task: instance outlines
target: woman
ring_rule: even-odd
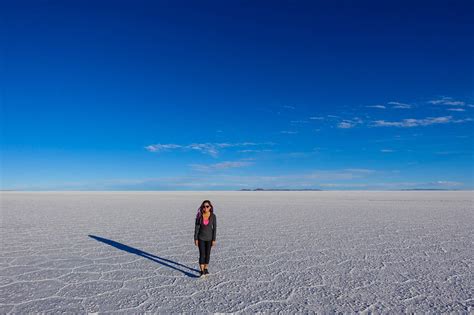
[[[199,252],[200,276],[209,274],[208,267],[210,256],[211,247],[215,246],[216,242],[216,216],[213,209],[212,203],[208,200],[204,200],[199,208],[196,216],[195,225],[195,230],[194,237],[195,245],[199,247]]]

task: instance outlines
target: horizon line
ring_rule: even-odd
[[[340,191],[474,191],[474,188],[464,189],[449,189],[427,188],[410,188],[408,189],[331,189],[327,190],[319,189],[251,189],[229,190],[10,190],[8,189],[4,190],[0,189],[0,192],[256,192],[269,191],[273,192],[290,191],[312,191],[317,192]]]

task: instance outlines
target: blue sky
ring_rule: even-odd
[[[418,188],[474,189],[473,148],[474,101],[473,88],[474,50],[473,1],[358,1],[354,4],[344,1],[5,1],[1,5],[2,18],[1,109],[1,189],[38,190],[230,190],[246,188],[314,188],[328,190],[382,190]]]

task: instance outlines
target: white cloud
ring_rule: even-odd
[[[467,117],[466,118],[454,120],[451,122],[456,123],[461,123],[471,121],[474,119]]]
[[[301,173],[286,175],[273,175],[269,176],[265,175],[230,175],[222,174],[210,175],[213,181],[217,180],[214,178],[220,178],[225,181],[229,180],[236,183],[245,183],[249,185],[271,185],[278,184],[282,186],[290,187],[298,183],[298,186],[302,182],[310,182],[314,185],[319,184],[321,180],[348,180],[358,178],[363,178],[375,172],[375,170],[363,169],[344,169],[340,170],[315,170]]]
[[[440,181],[428,182],[384,182],[380,183],[360,184],[342,183],[326,184],[322,184],[319,186],[332,187],[366,187],[372,189],[376,188],[387,189],[403,189],[426,188],[447,188],[464,185],[464,183],[460,182],[448,181],[438,180]]]
[[[358,186],[367,184],[369,188],[381,187],[396,188],[407,186],[423,185],[427,183],[372,183],[369,179],[373,172],[385,174],[391,170],[378,171],[361,168],[326,170],[310,170],[292,174],[259,175],[227,174],[211,171],[217,169],[222,169],[246,166],[236,162],[244,163],[249,160],[242,160],[238,161],[230,161],[202,166],[200,170],[207,171],[204,177],[201,172],[183,176],[171,176],[140,178],[114,179],[78,183],[73,187],[66,186],[62,183],[47,187],[26,187],[22,189],[37,189],[62,190],[72,188],[76,190],[92,189],[97,190],[143,190],[156,189],[172,190],[176,188],[193,190],[210,188],[215,189],[237,189],[241,187],[258,188],[256,187],[271,188],[332,187]],[[433,185],[437,187],[450,184],[446,181],[440,180]],[[358,184],[347,182],[349,180],[359,180]],[[361,183],[362,179],[366,181]]]
[[[337,124],[338,128],[347,129],[351,128],[355,126],[355,124],[349,121],[344,121]]]
[[[384,109],[387,107],[383,105],[370,105],[365,107],[374,108]]]
[[[306,179],[329,180],[348,180],[356,178],[360,178],[364,177],[371,172],[364,172],[344,169],[342,170],[319,170],[313,171],[308,174],[299,176],[302,178]]]
[[[201,171],[223,170],[225,169],[236,168],[247,166],[254,164],[253,162],[243,161],[225,161],[223,162],[208,165],[200,164],[192,164],[188,165],[191,166],[194,170]]]
[[[400,121],[391,122],[383,120],[379,120],[373,121],[375,127],[393,126],[394,127],[409,127],[426,126],[435,124],[458,123],[464,122],[473,120],[471,118],[467,118],[455,120],[452,116],[443,116],[441,117],[429,117],[422,119],[415,119],[411,118]]]
[[[353,128],[355,125],[360,124],[364,121],[358,117],[354,117],[352,120],[346,119],[345,119],[341,122],[338,123],[337,127],[339,128],[346,129]]]
[[[376,172],[376,170],[370,169],[362,169],[355,168],[351,169],[344,169],[344,171],[359,173],[371,174],[372,173]]]
[[[287,134],[296,134],[299,132],[295,131],[280,131],[280,133]]]
[[[368,184],[354,183],[353,184],[349,183],[345,184],[341,183],[323,183],[318,186],[325,187],[365,187],[369,186]]]
[[[290,105],[283,105],[285,106],[281,106],[284,108],[293,110],[294,108],[295,110],[295,107]]]
[[[452,111],[463,112],[466,110],[462,108],[448,108],[447,110]]]
[[[246,146],[254,146],[259,145],[258,143],[248,142],[242,142],[240,143],[193,143],[188,145],[170,144],[154,144],[146,146],[144,148],[150,152],[154,152],[167,151],[172,149],[195,150],[200,152],[206,154],[210,155],[214,157],[217,157],[219,153],[219,149],[231,147]],[[274,144],[271,142],[267,142],[263,144]]]
[[[438,181],[430,183],[428,184],[435,185],[443,186],[447,186],[449,187],[462,185],[464,183],[459,182],[451,181],[438,180]]]
[[[428,103],[436,105],[443,105],[460,106],[464,106],[465,104],[465,102],[461,101],[457,101],[450,97],[441,97],[443,98],[428,101]]]
[[[314,120],[324,120],[324,117],[316,116],[311,116],[313,117],[309,117],[309,119]]]
[[[145,147],[145,149],[151,152],[166,151],[164,150],[179,148],[183,147],[181,145],[171,144],[156,144],[152,145],[149,145]]]
[[[396,152],[394,150],[390,149],[382,149],[380,151],[385,153]]]
[[[238,150],[237,152],[247,153],[256,152],[270,152],[274,150],[266,149],[259,150],[251,149],[245,149],[243,150]]]
[[[194,150],[200,151],[200,152],[208,154],[214,157],[216,157],[218,154],[218,150],[217,150],[215,145],[211,144],[204,144],[194,143],[187,146],[187,148]]]
[[[392,101],[387,103],[390,105],[395,105],[393,106],[392,107],[392,108],[407,109],[411,108],[412,106],[413,105],[398,102]]]
[[[435,152],[435,154],[440,155],[446,155],[457,154],[461,154],[465,151],[439,151]]]

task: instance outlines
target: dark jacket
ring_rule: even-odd
[[[208,224],[204,225],[202,221],[202,217],[196,218],[195,223],[195,227],[194,240],[198,240],[198,239],[206,241],[215,241],[216,239],[216,215],[213,213]]]

